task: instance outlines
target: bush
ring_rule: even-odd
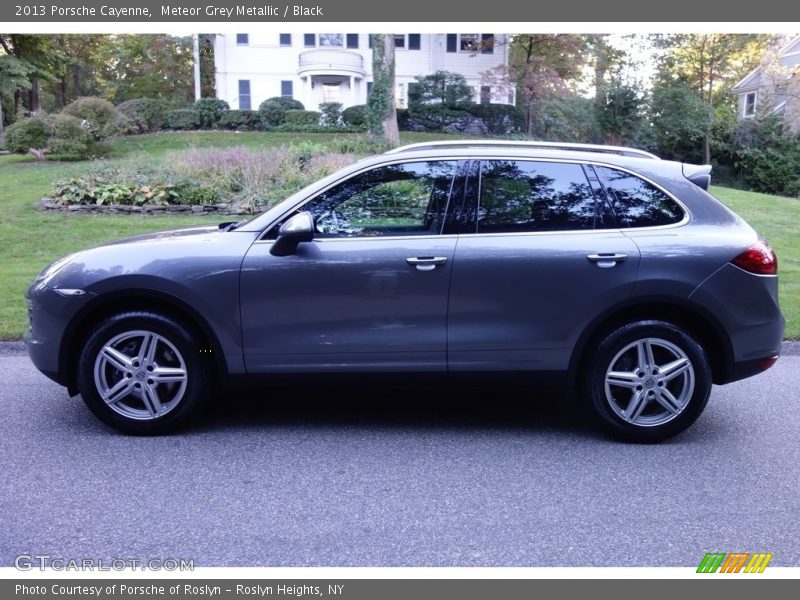
[[[732,135],[731,147],[734,165],[740,169],[745,182],[756,191],[781,195],[800,197],[800,136],[789,132],[780,117],[769,117],[759,120],[745,120],[739,123]]]
[[[178,109],[167,112],[166,127],[175,130],[195,130],[200,128],[201,118],[199,111],[191,109]]]
[[[317,124],[299,124],[285,123],[272,129],[271,131],[279,132],[302,133],[362,133],[365,129],[346,126],[325,126]]]
[[[192,109],[198,112],[200,121],[200,127],[205,128],[216,128],[219,124],[221,118],[225,111],[229,110],[229,106],[227,102],[223,100],[215,98],[200,98],[193,103]]]
[[[222,116],[219,123],[219,127],[226,129],[237,130],[245,130],[250,131],[259,129],[261,124],[259,113],[257,111],[233,109],[225,112]]]
[[[26,154],[30,148],[42,149],[47,147],[47,143],[48,135],[43,118],[39,116],[35,116],[19,120],[5,129],[5,145],[8,150],[15,153]]]
[[[139,133],[148,133],[160,130],[165,125],[167,108],[163,101],[149,98],[138,98],[124,102],[116,107],[118,111],[129,118],[137,129]]]
[[[90,158],[96,155],[98,151],[96,144],[95,136],[83,120],[68,114],[61,113],[48,116],[45,120],[45,124],[48,134],[47,146],[51,153],[59,154],[61,158],[80,159]]]
[[[467,108],[465,110],[481,121],[485,129],[486,133],[494,135],[501,135],[520,132],[524,129],[525,123],[525,115],[518,109],[514,106],[502,104],[476,104]]]
[[[367,123],[366,118],[366,112],[367,108],[366,105],[356,105],[347,108],[342,111],[342,119],[345,125],[353,127],[366,127]]]
[[[112,122],[104,126],[100,133],[100,138],[102,139],[116,135],[132,135],[140,133],[139,129],[133,120],[129,117],[119,112]]]
[[[287,110],[285,113],[285,123],[287,126],[298,125],[319,125],[321,115],[318,111],[295,110]]]
[[[442,131],[447,130],[461,132],[465,131],[473,122],[475,118],[467,110],[454,109],[441,105],[421,105],[409,110],[410,119],[414,124],[418,124],[425,129],[433,131]]]
[[[94,135],[95,139],[100,139],[114,133],[112,124],[119,116],[119,112],[111,102],[97,97],[81,97],[66,106],[61,113],[75,117],[84,122],[84,126]]]
[[[276,127],[284,123],[287,110],[305,110],[302,103],[291,98],[281,97],[274,97],[266,100],[260,104],[258,111],[264,128]]]
[[[320,120],[320,124],[327,127],[339,126],[342,122],[342,104],[339,102],[329,102],[320,104],[320,109],[321,115]]]

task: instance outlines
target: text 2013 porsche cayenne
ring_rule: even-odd
[[[26,338],[31,359],[41,371],[82,398],[99,419],[126,433],[156,433],[174,430],[196,412],[213,388],[235,376],[317,372],[524,371],[566,374],[605,426],[623,439],[661,441],[689,427],[704,410],[713,383],[723,384],[759,373],[772,365],[779,354],[784,323],[777,300],[777,258],[767,243],[744,221],[706,192],[710,168],[665,161],[634,149],[580,145],[474,141],[419,144],[361,161],[312,185],[247,222],[144,235],[73,254],[46,267],[28,290],[30,328]]]

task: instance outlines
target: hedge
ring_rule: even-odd
[[[191,109],[177,109],[168,112],[166,124],[167,128],[177,130],[194,130],[200,128],[201,118],[199,111]]]
[[[295,110],[287,110],[285,113],[285,121],[286,125],[318,125],[319,123],[321,114],[317,111]]]
[[[219,122],[219,127],[226,129],[237,130],[242,130],[253,131],[261,128],[261,122],[259,113],[253,110],[233,109],[224,112]]]

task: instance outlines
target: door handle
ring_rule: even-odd
[[[447,261],[447,257],[409,257],[405,260],[409,265],[414,266],[420,271],[431,271],[435,269],[437,265],[444,265]]]
[[[588,260],[595,263],[599,268],[610,268],[615,266],[619,262],[624,262],[627,258],[627,254],[617,253],[600,253],[598,254],[591,254],[586,256]]]

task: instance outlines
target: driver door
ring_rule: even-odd
[[[241,308],[245,359],[248,372],[349,370],[353,371],[446,370],[446,319],[451,270],[457,237],[443,232],[458,165],[456,161],[416,161],[380,166],[361,172],[317,195],[271,228],[263,240],[254,244],[243,261],[241,276]],[[280,224],[300,211],[309,211],[315,220],[315,239],[302,244],[290,256],[274,256],[269,252]]]

